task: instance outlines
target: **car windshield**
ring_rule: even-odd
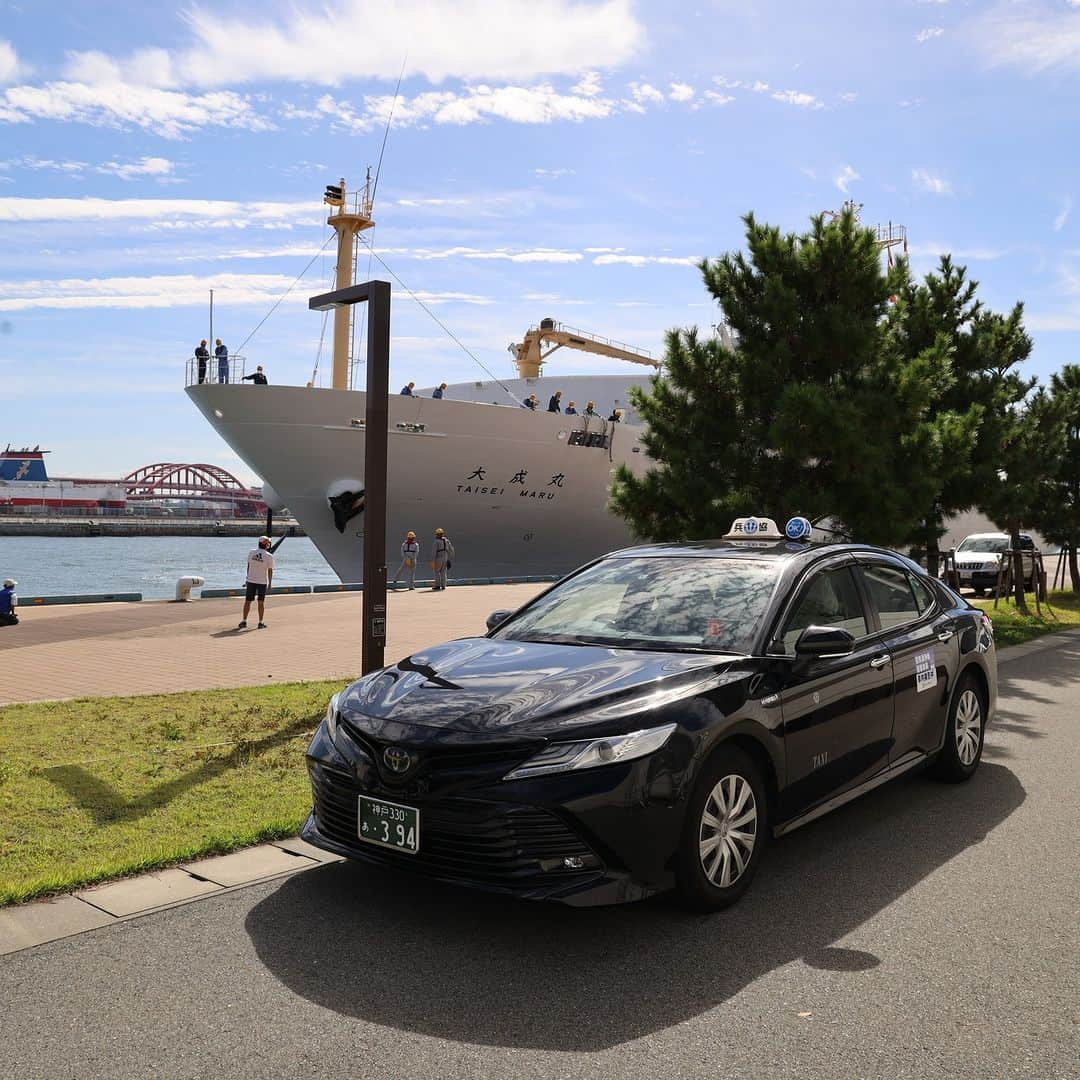
[[[749,653],[756,632],[764,616],[777,579],[778,565],[770,561],[699,557],[627,557],[607,560],[577,575],[548,593],[492,635],[497,639],[684,651]]]
[[[960,545],[956,551],[961,552],[990,553],[1000,554],[1006,550],[1008,543],[1007,539],[1003,537],[967,537]]]

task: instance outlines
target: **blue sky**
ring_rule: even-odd
[[[745,211],[792,230],[849,197],[865,204],[864,221],[906,223],[917,271],[948,250],[981,282],[983,299],[1000,309],[1024,298],[1036,346],[1030,370],[1042,376],[1080,357],[1080,243],[1076,101],[1080,84],[1080,0],[863,0],[644,2],[640,0],[381,0],[218,2],[211,6],[0,2],[0,371],[6,404],[0,441],[50,446],[55,474],[115,476],[152,461],[210,461],[247,474],[182,394],[184,359],[207,330],[207,294],[215,291],[215,329],[235,350],[326,239],[322,186],[344,175],[354,187],[378,157],[387,108],[404,61],[405,71],[378,190],[373,241],[385,259],[491,370],[511,375],[507,344],[545,315],[656,351],[667,328],[717,320],[693,260],[740,246]],[[326,255],[243,350],[279,383],[310,380],[322,323],[305,299],[327,287],[333,259]],[[418,306],[395,288],[391,378],[420,384],[484,377]],[[547,373],[618,370],[608,362],[556,353]]]

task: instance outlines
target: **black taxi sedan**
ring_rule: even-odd
[[[770,840],[908,771],[928,764],[943,781],[966,781],[979,766],[986,724],[995,710],[997,677],[992,628],[986,616],[913,562],[893,552],[855,544],[808,544],[809,523],[794,518],[783,536],[770,519],[740,519],[722,541],[635,547],[609,554],[567,577],[515,612],[495,612],[487,634],[440,644],[362,678],[334,696],[306,754],[315,803],[301,835],[315,845],[343,855],[470,886],[581,905],[634,900],[672,888],[697,909],[719,909],[737,900],[749,885]]]

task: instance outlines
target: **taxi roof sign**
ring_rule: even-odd
[[[756,541],[765,540],[783,540],[784,536],[779,530],[774,520],[766,517],[744,517],[735,519],[728,533],[724,535],[721,539],[730,540]]]

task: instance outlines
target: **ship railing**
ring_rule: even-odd
[[[218,358],[212,355],[206,360],[201,360],[193,354],[187,359],[185,367],[185,387],[202,383],[241,383],[245,374],[246,357],[238,354],[229,356],[223,367]]]

